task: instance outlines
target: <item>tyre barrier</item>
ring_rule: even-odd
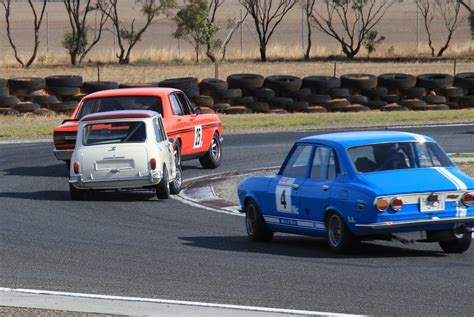
[[[112,81],[84,81],[80,75],[55,75],[44,78],[30,77],[0,78],[0,114],[15,115],[21,114],[50,115],[57,113],[72,113],[80,100],[88,94],[103,90],[114,89],[165,87],[180,89],[186,94],[195,108],[201,113],[243,114],[248,113],[272,113],[276,114],[297,112],[308,113],[382,111],[414,111],[460,109],[474,108],[474,73],[464,72],[453,76],[446,74],[423,74],[416,76],[400,73],[389,73],[376,76],[369,74],[346,74],[339,77],[323,76],[309,76],[302,78],[289,75],[274,75],[265,77],[259,74],[241,73],[229,75],[226,80],[207,78],[200,80],[195,77],[170,78],[157,82],[129,83],[119,83]]]

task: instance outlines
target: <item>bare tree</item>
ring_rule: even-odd
[[[239,1],[253,19],[258,37],[259,42],[260,58],[262,62],[267,61],[267,46],[269,41],[278,25],[279,25],[284,17],[294,6],[298,0],[240,0]]]
[[[430,48],[432,57],[441,57],[447,49],[452,39],[453,34],[457,30],[464,20],[464,16],[460,13],[461,9],[461,3],[457,0],[417,0],[416,3],[423,18],[425,30],[428,38],[428,44]],[[441,46],[437,53],[432,38],[432,33],[431,29],[432,23],[435,17],[440,18],[443,22],[445,28],[447,32],[446,40],[444,41],[444,45]]]
[[[23,67],[29,67],[33,63],[36,58],[38,48],[40,43],[39,38],[39,33],[42,23],[44,14],[47,4],[48,0],[42,0],[39,10],[33,5],[32,0],[27,1],[32,11],[33,15],[33,24],[34,40],[33,51],[31,55],[25,63],[19,55],[17,48],[12,37],[11,30],[10,20],[11,12],[11,0],[0,0],[0,4],[4,7],[5,13],[6,27],[7,35],[10,45],[14,52],[14,56],[17,62]]]
[[[209,15],[209,21],[213,24],[215,25],[216,15],[219,8],[220,7],[221,7],[224,2],[224,0],[210,0],[209,3],[208,7]],[[216,62],[216,58],[214,52],[216,45],[212,45],[216,43],[216,42],[209,41],[207,44],[206,54],[211,61],[212,63]]]
[[[227,30],[230,30],[227,36],[223,42],[222,41],[221,47],[222,55],[221,60],[224,60],[226,55],[226,49],[228,44],[231,40],[236,30],[240,27],[242,27],[242,24],[246,22],[245,21],[248,15],[248,12],[246,12],[241,19],[237,20],[234,16],[234,18],[230,18],[227,22]]]
[[[135,5],[137,5],[145,20],[144,24],[137,29],[135,23],[137,19],[133,18],[128,27],[124,21],[124,17],[119,15],[118,6],[119,0],[98,0],[98,6],[102,13],[108,17],[111,21],[114,29],[114,35],[117,41],[119,49],[119,53],[116,54],[119,64],[130,64],[130,56],[133,49],[138,42],[141,41],[143,35],[153,22],[158,18],[160,14],[165,13],[176,5],[175,0],[135,0]]]
[[[394,4],[395,0],[323,0],[322,12],[314,11],[313,18],[314,23],[317,28],[340,43],[343,53],[350,59],[354,58],[359,52],[368,34],[374,30],[384,16],[387,10]],[[342,26],[341,28],[335,27],[339,22]]]
[[[474,39],[474,10],[472,6],[471,8],[471,4],[469,0],[459,0],[459,2],[469,13],[469,21],[471,32],[471,38]]]
[[[306,49],[304,55],[304,60],[307,61],[310,59],[310,54],[312,46],[312,25],[311,20],[316,2],[316,0],[300,0],[300,4],[303,10],[307,27],[307,44]]]
[[[63,42],[63,46],[67,49],[70,56],[71,65],[81,64],[85,57],[96,44],[100,41],[104,25],[107,21],[108,15],[99,10],[97,2],[92,2],[92,0],[63,0],[68,16],[71,28],[71,33],[66,33]],[[92,41],[89,42],[88,38],[88,34],[90,30],[87,18],[91,12],[99,12],[98,23],[95,27]]]

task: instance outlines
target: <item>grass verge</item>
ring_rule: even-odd
[[[387,127],[399,125],[445,123],[459,123],[474,122],[474,109],[467,110],[414,112],[396,112],[388,113],[384,112],[344,113],[310,114],[305,113],[285,114],[258,114],[236,115],[221,115],[225,133],[240,134],[260,132],[309,130],[324,129],[341,129],[375,127]],[[0,116],[0,138],[37,137],[44,137],[51,136],[53,129],[65,119],[65,115],[58,115],[49,117],[28,116],[20,117]]]

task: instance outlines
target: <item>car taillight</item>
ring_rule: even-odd
[[[382,212],[387,210],[389,206],[389,202],[386,199],[382,198],[378,198],[375,205],[378,211]]]
[[[79,174],[79,170],[80,166],[79,162],[74,162],[73,166],[73,170],[75,174]]]
[[[150,161],[150,166],[152,170],[155,170],[157,165],[156,164],[156,159],[152,158]]]
[[[392,199],[390,205],[393,210],[398,211],[403,207],[403,200],[397,197]]]
[[[462,204],[463,204],[467,207],[468,207],[474,204],[474,193],[470,192],[471,193],[466,193],[462,196],[461,200]]]

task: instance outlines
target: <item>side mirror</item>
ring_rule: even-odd
[[[80,120],[76,119],[64,119],[62,123],[65,124],[63,123],[72,122],[77,122]]]
[[[196,108],[195,110],[195,114],[197,115],[202,114],[202,110],[200,108]]]

